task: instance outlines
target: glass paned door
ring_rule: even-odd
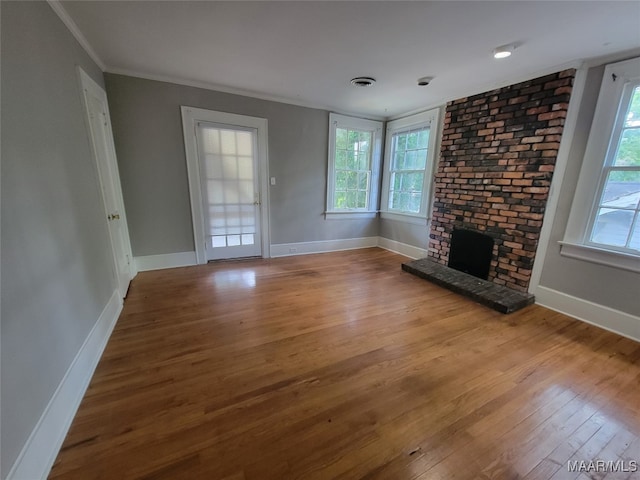
[[[260,196],[257,169],[257,131],[253,129],[199,122],[196,131],[198,143],[201,186],[205,227],[205,243],[208,260],[261,256],[260,219]]]

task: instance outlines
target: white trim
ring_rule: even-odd
[[[418,247],[400,242],[382,237],[378,237],[378,247],[382,248],[386,250],[406,256],[412,259],[424,258],[428,256],[428,250],[423,248]]]
[[[103,72],[107,69],[105,64],[93,49],[76,24],[59,0],[47,0],[47,2],[77,41],[84,50],[99,67]]]
[[[640,341],[640,317],[604,306],[551,289],[540,285],[535,292],[536,303],[545,307],[573,317],[585,322],[634,340]]]
[[[358,115],[358,113],[342,110],[333,106],[313,102],[267,94],[245,89],[238,88],[204,81],[187,79],[168,75],[164,75],[145,73],[133,70],[107,66],[105,71],[109,73],[154,81],[198,88],[263,100],[297,106],[328,111],[332,111],[349,116]],[[367,114],[366,117],[373,120],[384,121],[386,117],[371,114]]]
[[[375,211],[350,211],[347,210],[343,211],[331,211],[325,212],[325,219],[330,220],[344,220],[351,219],[349,220],[360,219],[367,219],[376,218],[379,212]]]
[[[572,92],[558,152],[546,205],[541,229],[528,289],[529,293],[533,293],[539,285],[551,237],[553,225],[562,191],[562,187],[576,130],[580,109],[583,99],[587,76],[587,68],[576,71],[573,84]]]
[[[630,271],[640,273],[640,256],[626,253],[609,250],[604,248],[600,248],[590,245],[569,243],[569,242],[560,241],[560,254],[567,257],[599,264]]]
[[[102,354],[122,309],[122,301],[117,290],[115,290],[75,357],[26,442],[5,480],[45,479],[52,467]]]
[[[269,206],[270,202],[268,166],[268,122],[265,118],[254,117],[185,106],[181,106],[182,121],[192,214],[196,257],[198,265],[207,263],[207,257],[205,247],[204,222],[201,187],[198,159],[198,150],[195,131],[197,122],[202,121],[257,129],[258,157],[258,165],[261,201],[261,214],[262,258],[268,258],[270,250]]]
[[[383,163],[382,182],[382,187],[380,199],[380,211],[390,219],[423,225],[409,219],[403,220],[401,216],[424,218],[426,225],[431,206],[431,199],[434,190],[432,187],[437,164],[439,159],[441,130],[439,121],[442,108],[436,108],[388,122],[386,129]],[[420,211],[415,214],[398,210],[389,210],[389,200],[391,175],[393,140],[393,135],[415,128],[424,128],[429,127],[429,137],[426,162],[423,174],[423,189],[421,197]],[[395,218],[389,215],[400,215]]]
[[[122,299],[126,296],[131,281],[137,272],[133,264],[133,257],[126,213],[122,191],[107,96],[105,90],[78,65],[76,69],[84,113],[85,125],[96,171],[104,208],[104,221],[109,234],[113,259],[113,271]],[[100,161],[100,156],[96,150],[95,130],[92,126],[90,103],[87,96],[92,96],[100,101],[104,109],[106,133],[105,143],[107,148],[105,161]],[[116,212],[119,216],[118,225],[111,226],[107,216]],[[126,257],[126,269],[121,268],[121,256]],[[122,238],[118,238],[118,233],[122,233]],[[121,248],[116,247],[122,242]],[[123,275],[127,278],[123,281]]]
[[[329,113],[329,122],[328,157],[327,182],[326,207],[326,213],[344,213],[371,212],[376,210],[379,202],[379,197],[380,177],[382,165],[383,133],[383,122],[333,113]],[[372,141],[370,165],[370,176],[368,190],[368,204],[364,210],[338,210],[334,209],[335,190],[335,175],[336,131],[339,128],[351,128],[355,130],[366,132],[370,132],[372,136]]]
[[[277,257],[290,256],[332,252],[337,251],[357,249],[374,247],[378,246],[378,237],[363,237],[359,238],[319,241],[279,244],[271,244],[271,257]]]
[[[142,256],[135,257],[134,260],[136,267],[138,271],[146,271],[164,269],[180,267],[197,265],[196,251],[192,251],[190,252],[182,252],[165,254]]]
[[[380,211],[380,218],[390,220],[423,226],[427,226],[429,222],[428,218],[423,216],[407,214],[406,213],[392,212]]]
[[[575,244],[582,244],[587,243],[589,239],[597,205],[603,184],[603,172],[609,155],[613,132],[616,122],[624,89],[627,82],[640,79],[640,57],[630,59],[622,62],[610,64],[605,67],[587,143],[579,175],[563,240],[568,243]],[[614,81],[613,74],[617,77]]]

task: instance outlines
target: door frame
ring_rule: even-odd
[[[232,127],[252,128],[257,130],[257,158],[258,182],[260,189],[260,196],[261,249],[262,258],[270,258],[269,198],[268,165],[268,123],[267,119],[210,110],[187,106],[181,106],[181,111],[190,196],[196,260],[198,264],[207,264],[205,244],[203,201],[201,186],[200,169],[196,131],[198,121],[209,122]]]
[[[119,274],[119,263],[112,233],[109,223],[108,216],[110,214],[106,194],[107,189],[111,188],[120,218],[124,236],[124,253],[127,257],[129,267],[126,273],[129,283],[136,274],[133,258],[128,227],[117,162],[107,96],[105,90],[86,73],[81,67],[77,66],[77,74],[80,90],[85,122],[90,150],[95,164],[97,177],[99,182],[104,213],[104,221],[109,235],[113,264],[113,272],[120,298],[124,298],[127,294],[128,286],[122,291]],[[89,104],[86,96],[88,92],[101,100],[104,104],[106,119],[106,132],[109,139],[106,165],[100,165],[98,155],[96,154],[90,117]],[[110,170],[113,185],[109,186],[105,185],[106,180],[101,173],[101,167]]]

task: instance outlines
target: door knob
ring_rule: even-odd
[[[120,219],[120,218],[119,214],[111,214],[109,215],[108,216],[108,220],[115,220]]]

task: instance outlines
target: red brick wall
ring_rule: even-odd
[[[475,230],[491,236],[495,240],[494,254],[489,280],[525,292],[529,283],[534,258],[571,92],[575,70],[567,70],[522,83],[447,103],[440,158],[435,179],[435,197],[430,235],[429,256],[443,265],[448,262],[450,235],[454,227]]]

